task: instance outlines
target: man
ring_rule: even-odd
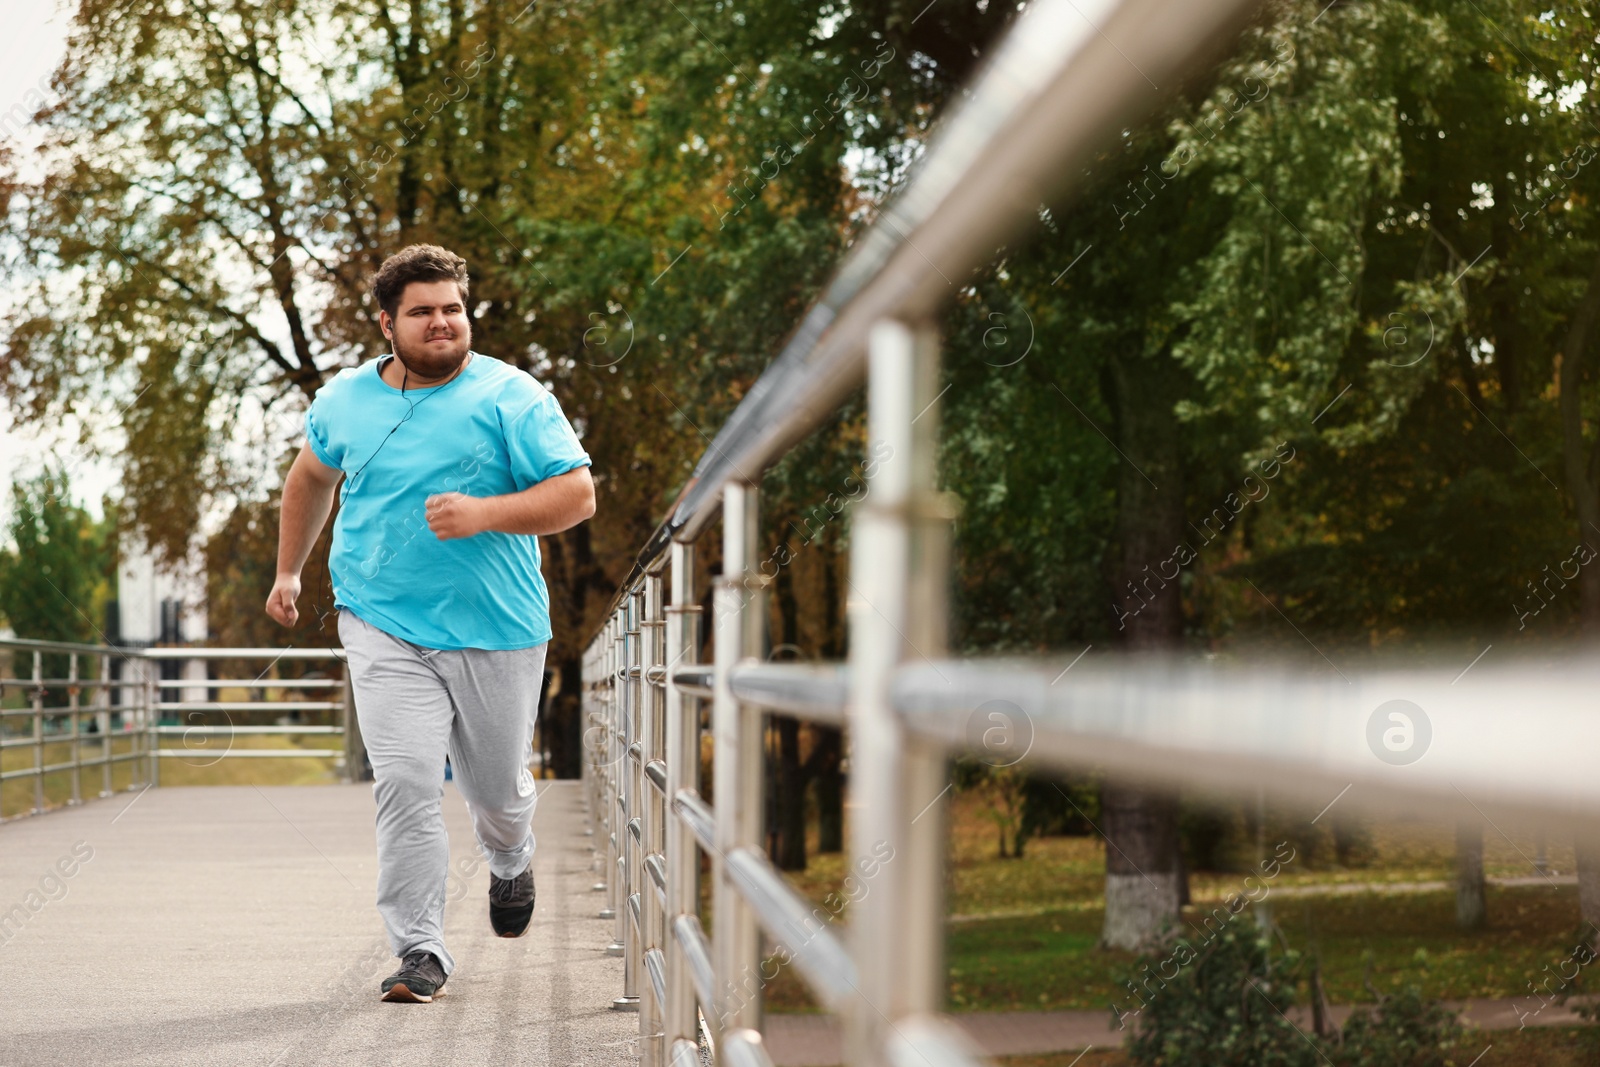
[[[515,938],[527,930],[534,907],[532,816],[536,797],[528,762],[551,623],[536,536],[561,532],[594,515],[594,493],[587,456],[553,396],[528,375],[471,350],[466,261],[437,245],[411,245],[385,260],[371,286],[392,354],[335,376],[320,389],[306,416],[307,439],[284,484],[276,580],[265,610],[285,627],[296,624],[301,571],[344,480],[328,565],[362,733],[375,777],[379,910],[401,968],[380,986],[385,1001],[430,1002],[455,966],[443,942],[443,915],[449,851],[441,810],[446,755],[490,868],[490,921],[497,935]]]

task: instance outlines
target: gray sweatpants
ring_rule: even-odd
[[[360,729],[374,773],[378,870],[377,904],[395,956],[426,949],[439,958],[447,975],[455,965],[442,940],[449,858],[448,840],[441,809],[447,751],[454,780],[467,803],[480,849],[493,875],[511,879],[529,866],[535,846],[531,823],[536,801],[535,782],[528,767],[547,644],[516,650],[437,650],[421,647],[377,629],[346,610],[339,611],[339,633],[348,655]]]

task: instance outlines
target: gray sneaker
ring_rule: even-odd
[[[417,950],[403,957],[401,969],[382,982],[382,1001],[429,1003],[436,996],[443,995],[440,991],[447,978],[440,962],[432,953],[425,950]]]
[[[515,878],[502,879],[491,874],[489,892],[489,910],[492,927],[498,936],[512,938],[521,936],[528,928],[534,908],[536,894],[530,861],[530,866]]]

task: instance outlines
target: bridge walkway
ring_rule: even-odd
[[[395,969],[375,907],[374,803],[370,785],[154,788],[0,825],[0,1067],[97,1064],[159,1067],[426,1064],[430,1067],[608,1067],[636,1062],[637,1016],[608,1010],[622,984],[621,961],[603,954],[612,924],[601,921],[579,782],[539,782],[542,795],[535,818],[537,909],[528,935],[516,940],[494,937],[487,919],[488,868],[478,860],[465,804],[451,783],[443,799],[453,858],[445,931],[458,966],[442,998],[427,1006],[380,1003],[377,985]]]

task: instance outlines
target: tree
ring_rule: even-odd
[[[70,502],[68,481],[64,473],[47,469],[33,480],[16,482],[12,488],[12,511],[8,531],[11,544],[0,550],[0,614],[18,637],[41,640],[86,643],[101,640],[105,606],[112,597],[115,549],[114,514],[96,523],[83,508]],[[46,654],[43,664],[44,677],[64,678],[68,675],[65,654]],[[32,653],[18,651],[13,655],[18,678],[32,675]]]
[[[299,442],[300,412],[326,376],[381,349],[365,278],[386,253],[411,240],[438,240],[463,252],[472,268],[475,345],[549,381],[582,432],[600,471],[601,507],[625,517],[597,552],[588,527],[546,541],[553,605],[565,612],[550,659],[567,702],[577,695],[578,649],[625,559],[669,498],[688,427],[667,421],[671,405],[617,363],[634,330],[619,294],[652,278],[656,232],[616,225],[621,215],[654,219],[671,196],[696,197],[698,190],[665,186],[645,206],[629,202],[631,100],[588,16],[574,9],[536,4],[515,15],[495,4],[308,1],[258,7],[233,0],[141,1],[130,5],[82,0],[56,84],[60,99],[40,115],[46,134],[43,179],[30,183],[8,174],[8,238],[24,293],[21,315],[5,331],[0,383],[15,410],[43,423],[95,400],[119,410],[126,517],[130,527],[169,559],[184,556],[203,515],[273,500],[281,458]],[[262,447],[239,450],[231,440],[254,431]],[[332,608],[325,591],[309,618]]]

